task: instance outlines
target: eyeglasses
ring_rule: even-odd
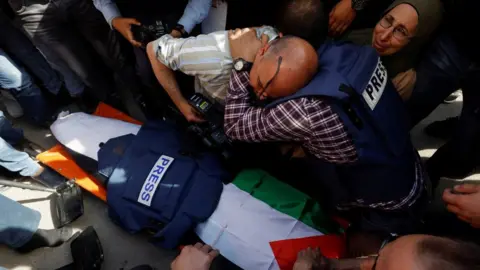
[[[263,86],[261,82],[259,77],[257,77],[257,81],[261,88],[262,88],[262,91],[259,95],[258,93],[258,97],[262,97],[268,87],[272,82],[278,74],[280,69],[280,66],[283,60],[282,56],[279,56],[277,64],[277,67],[276,71],[271,79]]]
[[[405,29],[405,27],[401,25],[398,25],[394,27],[393,32],[393,36],[397,39],[401,41],[411,38],[410,34],[409,34],[407,29]],[[387,14],[381,19],[379,23],[383,28],[387,29],[395,25],[395,20],[392,16]]]
[[[399,237],[396,235],[391,234],[384,240],[375,258],[374,265],[373,263],[372,270],[377,270],[376,267],[380,256],[380,251],[388,244],[394,241]]]

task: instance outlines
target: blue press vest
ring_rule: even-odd
[[[349,198],[365,204],[369,204],[381,201],[397,200],[408,195],[412,188],[416,177],[415,166],[418,154],[411,143],[407,113],[403,102],[389,79],[376,51],[369,46],[358,46],[346,43],[339,44],[327,43],[318,49],[319,65],[319,71],[310,83],[295,94],[275,101],[267,106],[274,106],[288,100],[312,96],[319,96],[329,104],[334,112],[339,116],[355,146],[358,156],[358,161],[352,164],[336,165],[339,178],[349,192]]]
[[[107,186],[108,191],[107,198],[110,218],[132,234],[145,230],[155,233],[153,239],[155,244],[165,248],[175,248],[185,233],[198,223],[206,220],[215,210],[223,188],[223,181],[229,180],[229,176],[222,166],[219,158],[213,153],[198,151],[181,132],[177,131],[175,127],[164,122],[149,122],[142,127],[137,135],[126,135],[109,140],[98,152],[99,172],[109,178]]]

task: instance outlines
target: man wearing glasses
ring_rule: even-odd
[[[457,270],[478,269],[480,266],[480,260],[478,256],[480,249],[477,245],[447,238],[428,235],[410,235],[389,241],[385,241],[377,254],[360,258],[348,259],[327,259],[321,255],[320,251],[311,249],[304,250],[299,253],[295,264],[292,270],[407,270],[433,270],[442,269]]]
[[[268,47],[257,54],[251,71],[233,71],[225,106],[224,127],[226,135],[233,140],[247,142],[280,142],[297,143],[301,145],[312,165],[299,174],[296,180],[310,186],[309,190],[312,197],[321,198],[332,196],[333,200],[328,202],[353,224],[350,233],[346,231],[351,243],[362,241],[352,236],[365,233],[372,234],[379,240],[392,233],[403,235],[416,232],[421,226],[421,215],[428,201],[428,180],[417,153],[410,141],[408,118],[403,102],[388,77],[387,72],[375,50],[369,46],[362,47],[350,44],[325,43],[317,52],[304,40],[288,35],[272,42]],[[353,253],[369,250],[375,252],[378,247],[373,241],[371,247],[358,247],[359,251],[349,251]],[[332,167],[334,172],[326,178]]]

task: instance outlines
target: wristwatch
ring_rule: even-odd
[[[250,70],[252,67],[253,63],[247,61],[242,58],[237,58],[239,59],[235,59],[233,63],[234,68],[237,72],[244,71],[250,71]]]
[[[188,37],[188,33],[185,30],[183,25],[179,24],[178,24],[173,28],[178,31],[182,34],[182,38],[184,38]]]

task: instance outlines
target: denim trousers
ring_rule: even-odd
[[[8,198],[0,194],[0,212],[2,213],[0,216],[0,244],[4,244],[11,248],[18,248],[24,245],[30,240],[37,229],[42,215],[39,212],[24,206],[19,203]]]
[[[9,90],[21,106],[29,120],[36,124],[44,124],[52,114],[52,109],[43,95],[39,87],[33,81],[31,77],[22,66],[18,65],[13,60],[4,50],[0,48],[0,88]]]
[[[38,225],[41,217],[39,212],[26,207],[0,194],[0,244],[4,244],[12,248],[17,248],[22,246],[30,240],[34,232],[38,229]],[[31,176],[41,167],[35,162],[25,153],[12,148],[3,138],[0,138],[0,165],[12,171],[17,171],[26,176]],[[7,121],[2,115],[0,118],[0,123]],[[0,133],[4,133],[3,124]]]
[[[112,82],[109,78],[103,63],[110,67],[114,68],[121,65],[118,61],[120,57],[119,46],[114,34],[100,13],[96,10],[91,1],[83,0],[9,0],[10,5],[16,14],[18,20],[35,45],[43,52],[48,61],[52,63],[63,74],[62,69],[71,70],[91,89],[97,98],[105,100],[107,92],[113,88]]]
[[[0,194],[0,244],[4,244],[12,248],[16,248],[20,247],[30,240],[34,232],[37,230],[40,219],[40,213],[24,206]],[[25,153],[14,149],[10,144],[16,144],[23,138],[23,134],[21,130],[13,128],[10,122],[5,118],[4,114],[0,110],[0,165],[6,169],[14,172],[18,172],[24,176],[32,176],[36,174],[41,167]]]
[[[35,231],[37,230],[40,219],[40,213],[30,209],[0,194],[0,228],[0,243],[8,246],[12,248],[16,248],[20,247],[29,241]],[[10,144],[16,144],[23,138],[23,134],[21,130],[13,128],[11,124],[0,110],[0,166],[13,172],[18,172],[23,176],[32,176],[36,174],[41,167],[32,159],[25,152],[21,152],[13,148]]]
[[[58,93],[63,83],[60,77],[52,68],[48,63],[43,56],[26,36],[10,22],[4,13],[0,11],[0,31],[3,35],[0,35],[0,48],[6,51],[13,60],[26,68],[30,74],[34,75],[38,80],[39,84],[50,92],[54,94]]]

